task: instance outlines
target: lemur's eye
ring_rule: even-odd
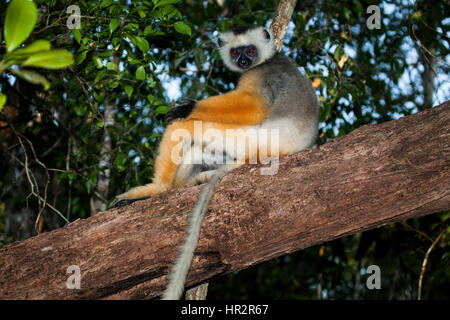
[[[256,51],[255,48],[249,48],[247,52],[248,54],[253,55],[257,52]]]
[[[237,56],[238,55],[238,51],[234,49],[231,50],[231,55],[233,56]]]

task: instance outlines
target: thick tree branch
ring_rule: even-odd
[[[219,274],[242,269],[273,258],[347,235],[403,220],[450,209],[450,102],[415,115],[377,125],[364,126],[343,137],[334,140],[316,149],[281,158],[279,172],[272,176],[262,176],[258,166],[244,166],[228,174],[220,184],[213,199],[203,225],[199,243],[188,279],[189,287]],[[24,299],[133,298],[137,299],[159,297],[165,285],[168,268],[176,256],[176,248],[183,239],[187,217],[196,199],[200,186],[177,189],[125,207],[108,211],[87,219],[75,221],[63,228],[0,248],[0,299]],[[70,290],[66,288],[67,268],[71,265],[78,265],[81,270],[81,290]]]

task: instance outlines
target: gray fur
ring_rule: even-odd
[[[270,115],[266,121],[270,121],[282,117],[291,116],[296,118],[300,122],[308,122],[308,126],[312,128],[317,128],[318,124],[318,111],[317,98],[310,82],[300,72],[297,65],[282,53],[277,53],[274,57],[264,63],[259,65],[247,72],[256,73],[256,78],[265,80],[261,87],[261,95],[265,98],[270,109]]]

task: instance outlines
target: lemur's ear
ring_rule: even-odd
[[[263,29],[263,31],[264,35],[267,40],[270,40],[271,38],[269,31],[267,29]]]
[[[217,43],[219,47],[223,47],[225,45],[225,41],[219,37],[217,41]]]

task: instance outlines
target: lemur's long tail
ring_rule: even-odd
[[[169,276],[169,282],[163,295],[161,300],[176,300],[180,298],[184,290],[187,275],[193,259],[194,252],[197,246],[202,222],[215,190],[221,180],[229,170],[224,166],[219,168],[216,173],[206,185],[202,189],[196,204],[193,209],[190,217],[186,240],[184,244],[179,249],[180,253],[171,269]]]

